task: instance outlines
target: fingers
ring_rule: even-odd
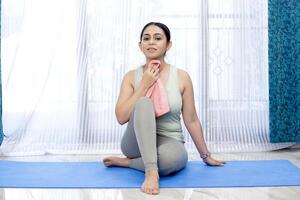
[[[223,161],[214,160],[214,164],[218,166],[221,166],[225,164]]]
[[[149,66],[149,68],[154,69],[154,70],[159,68],[159,65],[155,64],[151,64],[153,65]]]
[[[149,67],[156,69],[159,68],[160,64],[160,61],[158,60],[153,60],[149,62]]]
[[[154,70],[154,73],[153,74],[156,80],[157,80],[157,79],[159,76],[159,69]]]
[[[152,76],[157,80],[159,75],[159,68],[154,69],[156,68],[150,68],[149,71]]]
[[[153,67],[149,67],[149,71],[152,73],[159,72],[159,68]]]
[[[217,161],[217,166],[224,166],[225,163],[220,161]]]
[[[155,82],[156,81],[159,79],[160,69],[158,67],[154,67],[150,65],[149,66],[146,70],[143,76],[143,81],[147,87],[148,87],[152,86]]]
[[[152,73],[156,73],[159,72],[159,68],[150,68],[150,72]]]
[[[209,164],[212,166],[222,166],[226,163],[220,161],[215,160]]]
[[[219,161],[212,158],[208,158],[210,159],[207,159],[205,163],[210,166],[224,166],[225,164],[225,162],[223,161]]]

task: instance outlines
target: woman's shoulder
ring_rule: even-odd
[[[185,71],[185,70],[178,68],[177,69],[178,76],[181,82],[184,82],[190,79],[190,77],[188,73],[188,72]]]
[[[123,77],[123,81],[130,82],[128,83],[133,84],[134,80],[134,78],[135,70],[133,69],[134,70],[129,70],[128,73],[127,71]]]
[[[185,70],[178,68],[177,67],[177,71],[179,82],[179,84],[181,93],[182,95],[185,89],[189,83],[190,78],[188,72],[185,71]]]
[[[128,71],[127,71],[124,76],[125,77],[133,77],[135,72],[135,69],[133,69]]]
[[[136,73],[137,72],[143,67],[137,67],[139,68],[135,68],[130,70],[125,73],[124,77],[129,78],[134,78],[134,77]]]

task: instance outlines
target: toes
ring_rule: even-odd
[[[113,164],[111,162],[107,161],[105,161],[104,164],[106,166],[111,166]]]
[[[152,190],[153,191],[152,189],[148,189],[147,191],[147,195],[148,194],[152,195],[153,194]]]
[[[159,194],[159,189],[157,188],[145,188],[143,185],[140,190],[145,193],[147,194],[154,195],[155,195]]]
[[[103,161],[104,165],[107,166],[111,166],[112,164],[112,162],[110,158],[104,158]]]
[[[159,194],[159,193],[158,189],[149,189],[148,192],[148,194],[155,195]]]
[[[150,194],[155,195],[159,194],[159,190],[155,188],[156,189],[151,189],[150,192]]]
[[[143,189],[142,191],[147,194],[152,195],[153,194],[153,190],[151,189]]]

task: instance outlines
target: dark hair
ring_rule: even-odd
[[[170,41],[171,37],[170,31],[168,27],[164,24],[159,22],[150,22],[146,24],[143,28],[141,32],[140,38],[140,42],[142,40],[143,34],[145,30],[148,26],[153,25],[157,26],[162,29],[165,35],[166,35],[167,41],[168,42]]]

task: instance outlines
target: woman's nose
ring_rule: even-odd
[[[155,40],[153,38],[149,40],[150,45],[151,44],[154,44]]]

